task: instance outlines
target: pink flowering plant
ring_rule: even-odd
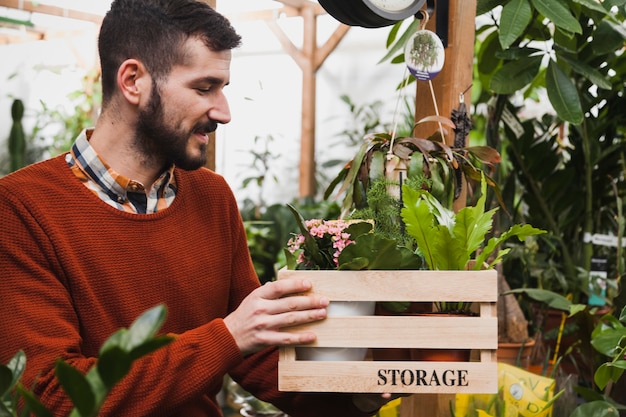
[[[309,234],[316,244],[311,252],[306,244],[305,234],[298,234],[292,237],[288,242],[288,249],[291,254],[298,254],[297,263],[304,266],[307,269],[335,269],[339,263],[338,259],[341,252],[346,246],[354,242],[350,233],[346,230],[350,226],[345,220],[331,220],[313,219],[303,221]]]
[[[384,238],[374,233],[372,223],[365,221],[326,220],[317,219],[305,220],[294,207],[288,205],[297,220],[300,231],[289,240],[285,252],[288,269],[327,270],[354,270],[375,269],[379,270],[392,269],[420,269],[423,259],[408,248],[399,246],[395,240]]]

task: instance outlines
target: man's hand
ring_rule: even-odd
[[[293,295],[306,292],[312,288],[311,283],[305,280],[293,279],[286,279],[267,283],[247,296],[236,310],[226,317],[224,321],[244,356],[274,345],[291,345],[312,343],[317,336],[312,332],[294,333],[281,332],[281,328],[317,321],[326,318],[326,308],[329,302],[326,298],[306,295]]]

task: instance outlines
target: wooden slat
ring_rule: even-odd
[[[297,360],[295,347],[281,347],[279,359],[279,389],[286,391],[367,392],[419,393],[426,394],[477,393],[497,393],[497,317],[496,313],[497,289],[497,274],[495,270],[479,271],[295,271],[283,269],[278,272],[278,279],[308,279],[312,284],[314,293],[328,297],[331,302],[342,301],[407,301],[411,302],[460,301],[477,303],[479,316],[451,317],[397,315],[393,316],[332,316],[318,322],[289,328],[283,331],[313,331],[317,336],[316,343],[306,346],[323,348],[462,349],[473,351],[475,359],[467,362],[422,362],[414,360],[388,362],[376,360],[352,361],[319,361]],[[446,384],[443,376],[462,372],[464,384]],[[388,384],[389,380],[401,381],[404,376],[405,383]]]
[[[329,317],[323,321],[284,330],[289,332],[312,331],[317,335],[316,343],[307,346],[334,347],[408,348],[448,348],[452,346],[461,349],[497,349],[497,318],[465,317],[433,317],[399,316],[358,316],[354,317]]]
[[[497,290],[497,272],[493,270],[465,271],[416,271],[412,270],[400,271],[337,271],[333,270],[315,271],[305,271],[281,269],[278,274],[278,279],[296,278],[313,280],[313,292],[327,297],[331,300],[352,301],[412,301],[417,302],[442,301],[496,302],[498,297]]]
[[[297,361],[299,362],[279,362],[279,389],[283,391],[318,392],[357,392],[380,393],[384,392],[403,393],[497,393],[497,363],[461,362],[340,362]],[[451,383],[453,376],[458,381],[459,371],[464,378],[462,385]],[[402,380],[408,384],[403,386]],[[386,376],[385,381],[380,375]],[[432,375],[436,371],[436,378]],[[395,374],[395,385],[393,378]]]
[[[18,0],[0,0],[0,6],[10,8],[56,16],[91,22],[98,24],[102,23],[103,15],[50,5],[42,4],[33,1],[25,0],[22,1]]]

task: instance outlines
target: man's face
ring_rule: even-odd
[[[185,43],[186,53],[185,62],[174,67],[165,81],[158,82],[153,79],[151,93],[148,103],[140,108],[135,136],[135,141],[141,152],[151,160],[161,164],[165,167],[173,163],[180,168],[188,170],[198,169],[206,164],[207,154],[208,134],[216,129],[218,123],[229,123],[230,113],[227,101],[223,93],[223,88],[229,83],[231,51],[214,52],[208,49],[201,40],[191,38]]]

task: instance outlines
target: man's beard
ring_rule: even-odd
[[[146,108],[140,110],[134,140],[139,152],[146,158],[146,162],[161,164],[163,169],[174,164],[178,167],[185,170],[195,170],[205,165],[207,160],[207,148],[205,144],[200,145],[200,155],[195,157],[188,155],[186,147],[190,138],[194,132],[208,133],[216,130],[216,123],[212,121],[196,124],[191,132],[179,126],[167,124],[161,97],[157,84],[153,81],[151,96]]]

